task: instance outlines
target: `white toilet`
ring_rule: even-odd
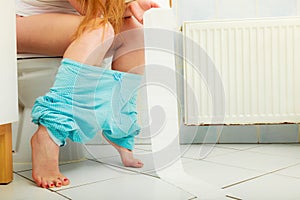
[[[61,58],[29,54],[18,54],[18,83],[19,105],[19,121],[13,124],[13,137],[14,163],[24,163],[31,162],[31,157],[30,138],[36,130],[38,126],[31,122],[31,110],[36,98],[45,94],[53,84],[57,70],[60,65]],[[65,162],[84,159],[84,150],[82,145],[76,143],[68,142],[68,144],[60,150],[60,161]]]

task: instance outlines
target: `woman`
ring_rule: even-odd
[[[33,168],[32,175],[37,185],[46,188],[68,185],[70,181],[60,173],[58,165],[59,146],[64,145],[66,137],[82,143],[86,139],[90,139],[95,135],[97,126],[90,121],[83,126],[78,125],[79,120],[86,120],[78,115],[73,116],[72,109],[76,108],[81,109],[85,108],[84,101],[75,105],[74,94],[74,86],[78,77],[82,77],[83,82],[90,84],[93,78],[93,73],[110,74],[115,75],[118,70],[117,75],[136,77],[143,72],[144,58],[144,52],[141,47],[143,43],[143,35],[141,30],[143,13],[150,8],[158,7],[158,5],[150,0],[140,0],[124,3],[124,0],[43,0],[17,0],[17,47],[18,53],[33,53],[63,56],[63,60],[54,85],[50,92],[43,97],[38,98],[32,112],[34,122],[40,126],[31,139]],[[133,157],[131,149],[133,137],[140,130],[136,124],[126,124],[125,129],[131,134],[114,136],[114,129],[118,135],[122,131],[116,122],[107,123],[107,118],[103,118],[103,108],[99,108],[99,116],[103,122],[100,128],[107,129],[104,133],[105,138],[117,149],[125,166],[134,167],[142,167],[143,163]],[[101,65],[105,59],[113,54],[112,72],[95,67]],[[106,84],[101,84],[98,95],[113,89],[115,83],[109,84],[105,90]],[[131,112],[124,119],[132,119],[136,121],[135,108],[131,106]],[[133,82],[138,83],[135,78],[130,79],[128,86]],[[72,92],[66,93],[66,89],[72,85]],[[108,99],[104,100],[107,106],[112,94]],[[115,81],[111,77],[117,77],[111,76],[108,81]],[[87,76],[88,72],[92,72],[91,76]],[[68,111],[68,104],[72,105]],[[114,105],[109,108],[114,109]]]

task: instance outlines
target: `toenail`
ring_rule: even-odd
[[[61,185],[60,181],[59,183],[56,184]]]
[[[66,178],[64,178],[63,181],[65,181],[65,182],[69,180]]]
[[[55,185],[53,183],[49,186],[53,187]]]

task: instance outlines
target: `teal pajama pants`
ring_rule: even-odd
[[[128,73],[97,67],[87,65],[68,59],[63,59],[59,68],[54,85],[46,95],[38,98],[37,99],[32,110],[32,120],[35,124],[42,125],[46,127],[50,136],[57,145],[62,146],[66,144],[66,139],[68,138],[75,142],[84,143],[92,139],[98,132],[102,131],[105,137],[114,143],[125,148],[132,150],[134,143],[134,137],[139,133],[140,128],[137,122],[136,100],[138,87],[140,86],[141,79],[141,75]]]

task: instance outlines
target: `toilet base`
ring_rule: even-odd
[[[20,119],[18,123],[13,124],[13,136],[14,134],[13,143],[13,151],[14,149],[13,159],[14,163],[31,163],[31,150],[30,141],[32,136],[37,129],[37,125],[33,124],[31,121],[31,108],[25,108],[20,114]],[[84,148],[81,144],[75,143],[68,141],[66,146],[60,148],[60,154],[59,161],[63,163],[68,162],[72,162],[85,159]]]

